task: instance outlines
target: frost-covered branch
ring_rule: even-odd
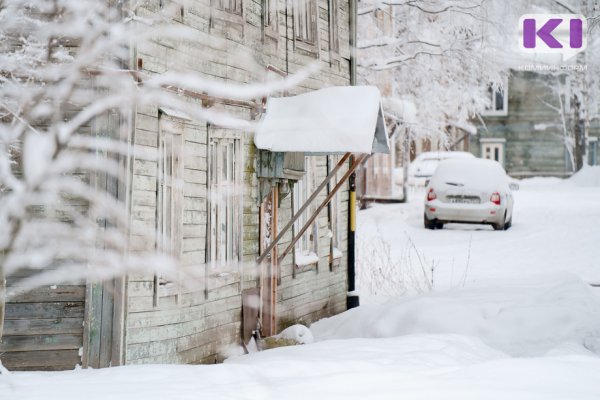
[[[114,2],[91,0],[0,0],[0,334],[1,338],[7,276],[25,276],[13,286],[15,291],[33,288],[37,285],[110,279],[134,271],[157,272],[171,277],[180,274],[177,263],[166,255],[156,255],[153,245],[157,236],[156,227],[131,226],[132,217],[122,198],[108,188],[126,181],[128,175],[123,164],[126,157],[157,161],[157,149],[138,148],[128,140],[133,124],[134,108],[143,106],[164,107],[186,115],[197,121],[204,121],[231,128],[253,129],[253,125],[246,120],[225,111],[205,108],[185,95],[191,93],[201,96],[243,100],[260,105],[262,97],[294,87],[314,72],[317,66],[312,65],[287,78],[267,83],[231,84],[213,80],[199,73],[172,69],[162,74],[140,72],[131,60],[132,46],[142,48],[164,41],[174,40],[217,48],[225,45],[224,41],[171,21],[174,8],[168,5],[155,14],[147,12],[147,2]]]

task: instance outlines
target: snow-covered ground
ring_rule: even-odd
[[[600,399],[600,289],[589,285],[600,282],[600,168],[587,170],[567,182],[554,179],[533,179],[521,183],[521,190],[516,192],[514,224],[510,230],[497,232],[486,227],[450,225],[437,232],[422,228],[422,197],[417,194],[409,204],[377,206],[359,213],[358,231],[361,307],[310,326],[316,343],[265,351],[227,360],[226,364],[210,366],[134,366],[97,370],[81,370],[53,373],[17,373],[0,375],[0,399],[86,400],[127,399],[337,399],[544,399]]]
[[[407,290],[429,290],[432,278],[435,290],[468,286],[515,284],[546,278],[555,273],[571,273],[590,283],[600,283],[600,167],[593,167],[566,181],[550,178],[534,178],[520,182],[520,190],[514,192],[515,204],[512,229],[505,231],[495,231],[488,225],[447,224],[442,230],[429,231],[423,228],[424,193],[413,193],[409,204],[377,205],[359,214],[357,239],[359,261],[372,267],[360,270],[363,294],[395,295]],[[393,276],[394,287],[388,287],[389,278],[389,274]]]

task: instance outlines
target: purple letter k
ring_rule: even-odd
[[[552,36],[552,32],[562,21],[562,19],[550,19],[536,32],[536,23],[535,19],[523,19],[523,42],[525,48],[536,48],[536,35],[546,43],[549,48],[562,48],[563,46]]]

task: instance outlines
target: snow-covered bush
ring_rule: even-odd
[[[409,237],[401,250],[400,258],[392,255],[392,245],[381,235],[377,235],[365,240],[358,241],[356,252],[358,271],[357,283],[360,291],[365,291],[361,294],[373,296],[394,297],[401,296],[408,293],[420,293],[430,291],[434,286],[435,268],[436,262],[428,262]]]

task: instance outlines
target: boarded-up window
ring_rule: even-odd
[[[180,259],[182,250],[183,232],[183,166],[183,134],[184,124],[183,120],[161,113],[159,117],[158,169],[157,204],[157,241],[156,246],[158,250],[171,256],[176,260]],[[176,294],[177,284],[173,281],[173,277],[167,278],[160,276],[155,276],[155,296]]]
[[[235,263],[241,260],[242,226],[241,219],[242,215],[241,164],[241,140],[237,138],[227,137],[211,137],[209,143],[209,233],[209,243],[208,262],[215,267],[223,267],[230,263]]]
[[[303,234],[296,243],[294,251],[294,261],[297,266],[304,266],[318,263],[318,256],[317,252],[318,238],[317,224],[315,221]],[[306,157],[305,162],[305,176],[294,185],[293,194],[293,207],[294,215],[304,205],[315,189],[316,175],[316,161],[315,157]],[[294,235],[296,235],[307,222],[314,212],[315,207],[312,203],[295,222],[293,228]]]

